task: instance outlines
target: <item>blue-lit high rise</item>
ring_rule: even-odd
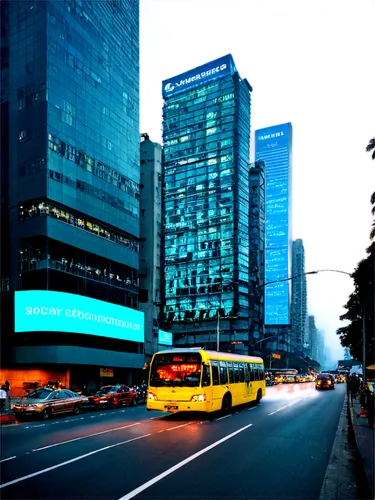
[[[163,110],[164,172],[165,296],[164,320],[168,329],[173,329],[175,345],[203,345],[210,348],[216,348],[217,330],[220,334],[220,350],[240,349],[246,351],[249,337],[249,173],[250,98],[252,89],[247,80],[240,78],[231,55],[228,55],[163,82],[164,106]]]
[[[143,367],[143,341],[132,341],[124,332],[120,339],[82,334],[76,322],[73,331],[61,331],[62,321],[51,321],[46,332],[46,322],[40,321],[30,334],[23,331],[15,332],[15,315],[23,312],[15,310],[14,296],[29,291],[30,305],[38,312],[40,292],[45,291],[50,299],[56,291],[65,295],[67,303],[83,304],[81,296],[88,300],[103,321],[118,327],[120,320],[106,315],[111,305],[117,304],[122,315],[138,307],[140,163],[139,135],[139,0],[53,1],[24,0],[12,1],[3,0],[1,4],[1,161],[2,244],[1,265],[2,305],[1,326],[4,367],[14,370],[7,380],[27,380],[25,373],[30,365],[39,370],[40,384],[57,377],[73,387],[97,386],[104,376],[129,383],[132,370]],[[60,312],[71,318],[72,311],[60,300]],[[89,310],[76,312],[82,320],[92,316]],[[53,365],[55,373],[45,371]]]
[[[291,189],[292,181],[292,127],[291,122],[262,129],[256,130],[255,135],[255,159],[265,161],[266,181],[265,199],[266,203],[265,252],[265,282],[281,280],[290,277],[291,273],[292,247],[291,209],[292,193]],[[290,282],[286,281],[267,285],[265,291],[265,325],[290,325]]]

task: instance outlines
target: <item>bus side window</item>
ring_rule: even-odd
[[[254,380],[256,381],[260,380],[259,377],[259,372],[258,365],[254,365]]]
[[[216,362],[211,362],[212,374],[212,381],[213,385],[219,385],[219,371],[218,366]]]
[[[220,368],[220,384],[224,385],[228,383],[228,377],[227,370],[227,366],[225,361],[221,361],[219,362]]]
[[[254,364],[252,363],[249,364],[250,376],[250,381],[254,381],[255,379],[254,368]]]
[[[248,363],[244,363],[245,375],[245,382],[247,382],[247,384],[250,380],[250,364]]]
[[[244,371],[244,367],[243,363],[239,363],[239,382],[244,382],[245,380]]]
[[[207,386],[211,385],[210,370],[210,366],[205,364],[203,366],[202,382],[202,386]]]
[[[264,380],[264,367],[261,365],[259,365],[259,380]]]
[[[234,383],[234,377],[233,366],[232,362],[227,362],[229,377],[229,384]]]
[[[237,383],[239,382],[239,370],[238,363],[233,363],[234,371],[234,382]]]

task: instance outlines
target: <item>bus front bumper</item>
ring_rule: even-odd
[[[173,413],[187,411],[207,412],[210,411],[210,406],[209,402],[205,401],[201,402],[181,401],[163,401],[147,400],[147,410],[155,410]]]

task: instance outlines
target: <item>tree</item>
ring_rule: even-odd
[[[371,152],[373,149],[372,155],[372,159],[374,159],[375,161],[375,138],[372,138],[369,142],[369,143],[366,147],[366,152]]]
[[[373,223],[372,224],[372,228],[370,234],[370,238],[372,241],[375,237],[375,192],[373,192],[370,200],[372,207],[372,214],[374,217]],[[369,142],[369,143],[366,147],[366,152],[371,152],[372,150],[372,159],[374,159],[375,161],[375,138],[372,138]]]
[[[363,314],[365,315],[366,345],[366,354],[367,364],[374,364],[374,295],[375,297],[374,277],[375,241],[374,241],[366,251],[368,255],[366,258],[360,261],[352,275],[354,282],[355,290],[349,297],[348,301],[344,306],[347,312],[340,317],[340,320],[346,320],[351,322],[347,325],[338,329],[336,333],[339,335],[341,343],[344,347],[349,347],[350,353],[355,359],[362,360],[363,355],[362,346],[362,336]]]

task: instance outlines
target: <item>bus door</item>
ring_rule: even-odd
[[[220,384],[219,371],[219,365],[217,361],[210,360],[211,368],[211,384],[212,382],[211,410],[213,411],[221,409],[222,405],[222,400],[223,390]]]
[[[257,365],[253,363],[246,363],[248,368],[248,381],[249,379],[248,388],[248,396],[250,402],[256,398],[256,388],[254,383],[255,381],[255,370],[257,369]]]

